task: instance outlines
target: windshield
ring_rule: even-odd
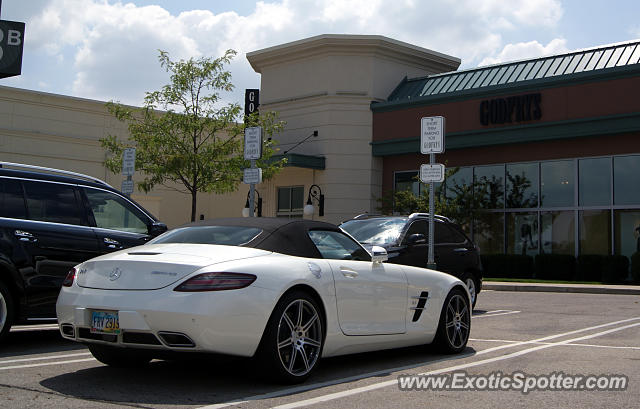
[[[360,220],[354,220],[348,221],[340,225],[341,228],[351,235],[362,244],[375,245],[383,245],[392,244],[398,241],[403,228],[409,219],[403,218],[393,217],[395,218],[379,218]]]
[[[213,244],[224,245],[242,245],[247,243],[261,233],[261,229],[253,227],[227,226],[190,226],[171,230],[163,234],[148,242],[148,244],[173,243]]]

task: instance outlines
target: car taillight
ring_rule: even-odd
[[[67,287],[71,287],[74,281],[76,273],[76,269],[74,268],[72,268],[67,274],[62,284],[63,286]]]
[[[238,289],[246,287],[253,283],[258,278],[254,275],[250,274],[227,272],[216,272],[214,273],[203,273],[195,276],[186,281],[175,288],[174,291],[186,292],[215,291]]]

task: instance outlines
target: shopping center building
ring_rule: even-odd
[[[278,154],[288,158],[287,167],[273,179],[256,186],[263,203],[263,216],[302,217],[312,184],[319,187],[324,197],[324,216],[319,217],[316,199],[313,218],[336,223],[364,212],[375,213],[384,193],[408,188],[419,194],[422,189],[416,178],[420,165],[429,161],[419,150],[420,118],[430,116],[445,116],[445,153],[436,155],[436,160],[457,171],[446,179],[442,191],[449,196],[463,188],[487,197],[475,197],[482,207],[465,226],[485,254],[560,254],[576,256],[586,254],[631,256],[638,249],[640,228],[640,41],[635,41],[553,56],[458,71],[461,59],[381,36],[349,35],[322,35],[248,53],[247,58],[255,71],[261,74],[260,111],[275,110],[288,125],[276,138],[280,147]],[[0,88],[0,154],[4,160],[56,167],[91,174],[119,186],[122,176],[109,174],[102,164],[105,156],[98,139],[112,133],[126,138],[126,128],[107,113],[102,102],[5,87]],[[148,194],[137,193],[132,196],[171,227],[189,221],[190,198],[160,187]],[[236,194],[202,196],[197,211],[205,218],[239,216],[245,204],[248,186],[242,185]]]

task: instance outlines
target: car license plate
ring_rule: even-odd
[[[114,311],[101,311],[91,311],[91,333],[115,334],[119,334],[120,332],[118,317],[118,313]]]

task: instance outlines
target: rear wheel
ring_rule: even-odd
[[[149,363],[152,358],[143,352],[113,347],[92,344],[88,346],[89,349],[94,358],[107,365],[115,367],[130,368],[143,366]]]
[[[14,308],[13,299],[8,289],[4,284],[5,283],[0,282],[0,342],[8,334],[10,329],[13,322],[14,312]]]
[[[472,307],[472,309],[475,308],[477,297],[477,290],[475,278],[474,278],[473,274],[469,273],[465,273],[462,277],[462,280],[467,287],[469,291],[471,299]]]
[[[305,292],[295,291],[284,296],[277,305],[270,318],[264,333],[259,352],[259,359],[267,371],[266,376],[284,383],[299,383],[308,378],[317,366],[322,350],[324,339],[323,322],[320,309],[315,300]]]
[[[442,352],[449,353],[458,353],[465,349],[470,334],[471,312],[467,295],[461,288],[454,288],[447,296],[443,305],[435,341],[438,347]]]

